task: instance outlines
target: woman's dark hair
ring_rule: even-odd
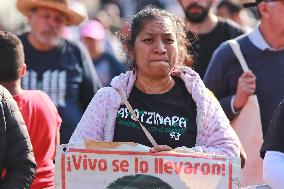
[[[138,34],[140,33],[144,26],[146,22],[157,19],[169,18],[171,21],[177,38],[177,42],[180,49],[179,52],[181,52],[182,58],[184,61],[179,64],[182,65],[191,66],[192,64],[192,58],[189,53],[189,50],[190,44],[184,22],[182,21],[176,16],[164,10],[159,9],[152,6],[147,6],[136,14],[132,19],[130,23],[129,29],[128,36],[119,36],[122,41],[122,42],[126,47],[126,49],[127,53],[134,48],[134,44]]]
[[[163,189],[173,189],[170,185],[163,181],[161,179],[150,175],[137,174],[135,175],[128,175],[120,178],[111,183],[107,188],[108,189],[125,189],[123,188],[132,189],[158,189],[156,188]]]

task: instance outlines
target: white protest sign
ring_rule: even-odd
[[[119,151],[106,149],[104,150],[92,150],[71,148],[65,145],[57,146],[56,161],[56,176],[55,180],[56,189],[112,189],[115,183],[121,183],[125,179],[134,183],[135,177],[138,186],[138,177],[142,180],[143,176],[147,175],[147,182],[151,180],[151,186],[157,181],[164,184],[166,189],[240,189],[240,159],[229,159],[222,156],[215,156],[203,154],[175,153],[171,153],[167,152],[157,153],[130,151]],[[139,185],[148,184],[146,182]],[[145,188],[152,189],[149,186]],[[123,183],[126,184],[126,180]],[[156,189],[157,187],[152,187]]]

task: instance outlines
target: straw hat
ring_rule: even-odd
[[[81,23],[84,19],[84,16],[83,16],[72,10],[70,8],[68,5],[67,0],[17,0],[17,6],[18,10],[24,14],[26,16],[28,16],[29,12],[33,9],[39,7],[45,7],[54,9],[59,11],[65,14],[66,18],[66,24],[67,26],[72,25],[77,25]]]

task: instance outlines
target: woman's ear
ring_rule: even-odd
[[[125,43],[123,43],[123,47],[125,50],[127,54],[127,55],[132,62],[135,58],[134,53],[134,52],[132,48],[130,48],[129,44]]]
[[[133,62],[135,60],[135,56],[133,51],[129,51],[128,53],[129,59]]]

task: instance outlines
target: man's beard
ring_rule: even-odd
[[[209,12],[209,7],[205,8],[200,6],[201,5],[195,4],[193,4],[189,6],[184,10],[186,18],[187,18],[187,20],[193,23],[200,23],[204,21],[207,17]],[[190,9],[193,8],[198,8],[203,10],[199,13],[193,13],[195,14],[190,13]]]
[[[59,35],[58,37],[58,34],[55,34],[52,36],[49,35],[47,36],[37,33],[36,34],[35,33],[37,40],[43,44],[54,46],[56,46],[60,43],[61,39]]]

